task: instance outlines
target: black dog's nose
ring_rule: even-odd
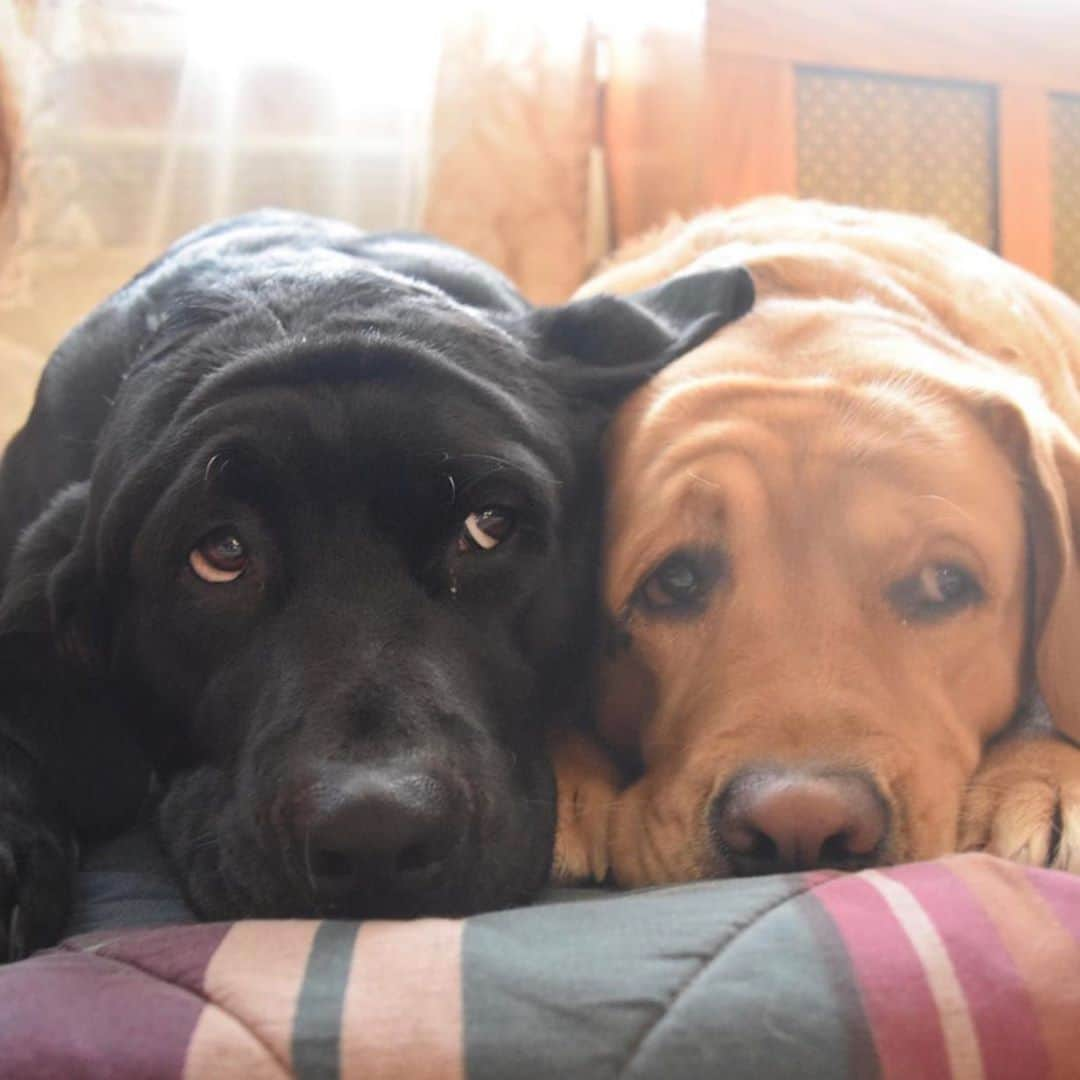
[[[382,764],[369,765],[326,762],[317,769],[317,778],[310,784],[306,810],[298,823],[304,835],[307,869],[318,892],[332,897],[350,891],[357,883],[388,882],[407,891],[411,882],[437,874],[466,827],[464,801],[451,784],[434,773]]]
[[[886,802],[871,779],[859,772],[824,773],[777,768],[746,771],[735,778],[714,800],[709,810],[711,839],[716,852],[734,875],[744,876],[822,868],[855,869],[877,864],[886,843],[889,822]]]

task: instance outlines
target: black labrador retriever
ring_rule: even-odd
[[[500,274],[469,255],[423,236],[363,234],[341,223],[267,210],[208,227],[182,240],[74,329],[48,363],[29,422],[8,447],[0,475],[0,846],[0,959],[55,940],[66,915],[78,839],[107,833],[134,816],[154,779],[158,831],[194,908],[204,917],[459,914],[520,902],[543,884],[551,856],[555,799],[542,733],[552,721],[572,722],[586,700],[601,503],[599,438],[615,404],[650,374],[750,307],[753,290],[743,270],[708,270],[629,298],[602,297],[534,310]]]

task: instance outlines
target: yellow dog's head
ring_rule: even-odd
[[[1064,729],[1080,731],[1080,610],[1071,499],[1080,507],[1080,456],[1073,429],[1072,370],[1080,371],[1080,320],[1063,297],[945,231],[911,219],[772,201],[702,220],[600,278],[603,289],[622,289],[689,264],[702,253],[751,266],[760,298],[752,314],[671,366],[627,404],[611,432],[610,500],[605,599],[614,630],[603,677],[601,732],[636,759],[641,772],[612,811],[610,856],[617,880],[632,885],[820,866],[852,867],[934,856],[956,847],[960,802],[985,746],[1039,690]]]

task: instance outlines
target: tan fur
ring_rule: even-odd
[[[608,875],[608,842],[610,813],[617,801],[619,784],[618,771],[605,752],[584,733],[566,729],[552,731],[549,741],[549,749],[555,766],[557,782],[557,834],[552,877],[559,881],[603,881]]]
[[[603,674],[602,736],[641,760],[643,772],[606,813],[610,864],[618,882],[634,885],[694,879],[712,873],[704,808],[738,770],[758,762],[811,763],[862,769],[874,777],[893,813],[892,860],[930,857],[964,846],[979,846],[1036,862],[1047,859],[1057,797],[1066,798],[1058,863],[1075,869],[1080,827],[1080,750],[1050,737],[998,744],[979,772],[984,747],[1007,727],[1027,689],[1029,645],[1039,689],[1060,731],[1080,738],[1080,579],[1076,564],[1080,518],[1080,309],[1056,290],[932,223],[905,216],[784,200],[763,200],[664,230],[617,259],[582,291],[629,292],[703,264],[745,264],[754,276],[759,298],[752,313],[667,368],[623,408],[612,431],[605,603],[631,640]],[[635,599],[652,569],[680,548],[715,552],[727,569],[704,610],[690,619],[658,616]],[[926,567],[957,562],[976,574],[986,595],[982,602],[933,622],[902,617],[889,590]],[[574,844],[572,827],[561,826],[560,847]]]

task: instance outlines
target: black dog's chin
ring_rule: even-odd
[[[287,829],[264,829],[229,796],[230,783],[219,769],[204,766],[171,780],[158,812],[160,838],[194,911],[203,919],[336,917],[343,918],[461,917],[526,903],[543,887],[548,877],[554,830],[554,803],[549,779],[540,775],[530,778],[530,796],[488,803],[488,813],[471,821],[460,841],[439,862],[410,865],[407,858],[390,861],[376,857],[339,861],[293,839]]]

